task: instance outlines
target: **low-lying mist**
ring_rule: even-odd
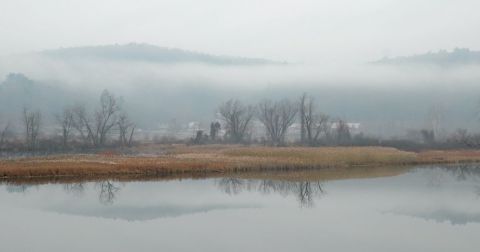
[[[196,63],[159,63],[136,60],[111,60],[90,58],[82,59],[57,59],[37,53],[7,56],[0,59],[0,76],[6,76],[10,73],[21,73],[33,83],[34,89],[13,91],[5,87],[9,79],[0,84],[0,116],[10,121],[19,120],[22,106],[31,106],[41,109],[48,121],[53,123],[53,115],[60,112],[63,106],[79,103],[90,105],[96,101],[103,88],[123,98],[123,107],[142,128],[152,128],[175,119],[180,122],[198,121],[207,123],[215,118],[215,111],[219,104],[231,98],[241,99],[244,103],[255,104],[263,99],[280,99],[285,98],[296,100],[304,92],[315,98],[317,105],[322,112],[348,121],[361,123],[363,133],[387,137],[404,134],[410,128],[430,128],[429,115],[433,110],[440,114],[442,130],[450,131],[460,128],[476,129],[477,125],[477,102],[480,96],[480,87],[477,83],[480,78],[480,65],[453,66],[415,65],[387,66],[368,64],[321,65],[303,64],[220,65]]]

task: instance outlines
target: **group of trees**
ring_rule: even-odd
[[[239,143],[243,141],[247,134],[255,112],[254,108],[251,106],[246,106],[242,103],[240,101],[232,99],[222,104],[219,108],[219,113],[221,117],[225,124],[226,134],[226,138],[230,139],[233,143]]]
[[[304,93],[298,99],[292,100],[287,99],[273,100],[265,99],[254,105],[246,105],[238,100],[232,99],[223,103],[218,107],[217,114],[220,120],[211,123],[209,135],[205,134],[203,130],[198,130],[190,143],[196,144],[215,143],[215,142],[244,143],[261,140],[262,143],[274,146],[284,146],[290,141],[294,140],[296,144],[307,146],[332,145],[383,145],[401,148],[413,148],[415,144],[406,140],[383,140],[371,137],[366,137],[361,134],[351,135],[350,126],[346,121],[339,119],[333,119],[320,111],[313,98]],[[61,147],[65,150],[83,148],[100,148],[108,146],[113,147],[127,147],[132,145],[136,127],[122,108],[122,100],[116,97],[105,89],[100,96],[99,102],[89,111],[85,105],[66,106],[59,114],[55,115],[57,130],[55,137],[41,138],[44,121],[41,112],[24,107],[21,117],[24,133],[22,145],[9,143],[12,136],[12,124],[8,123],[0,126],[0,151],[9,145],[11,149],[23,149],[33,151],[48,144],[57,150]],[[447,146],[476,148],[480,147],[480,135],[470,134],[465,130],[459,130],[440,144]],[[429,130],[423,130],[419,131],[423,144],[432,147],[439,145],[435,129]],[[264,132],[263,137],[253,136],[253,131],[259,132],[260,127]],[[178,124],[174,121],[171,132],[178,130]],[[439,117],[435,116],[433,121],[437,122]],[[293,137],[292,128],[297,135]],[[115,141],[114,136],[118,137]]]
[[[84,143],[88,143],[94,147],[101,147],[105,145],[112,130],[116,127],[119,137],[119,144],[123,146],[127,146],[131,144],[135,128],[135,124],[131,122],[126,113],[122,110],[118,100],[115,96],[106,90],[104,90],[100,97],[100,103],[92,115],[88,113],[84,106],[77,106],[65,109],[62,116],[59,121],[62,122],[62,132],[65,132],[64,136],[64,142],[68,142],[69,132],[73,127],[77,131]]]
[[[1,128],[0,129],[0,148],[1,150],[6,143],[7,139],[10,135],[11,134],[10,129],[10,125],[8,122],[6,125]]]
[[[329,122],[329,116],[318,111],[317,110],[313,98],[309,97],[304,93],[300,98],[300,105],[299,109],[300,115],[301,134],[300,138],[302,143],[310,145],[315,145],[318,141],[321,134],[328,135],[331,126]],[[339,120],[339,124],[343,122],[342,120]],[[344,129],[347,130],[349,135],[349,128]],[[339,132],[343,133],[342,131]]]
[[[285,100],[275,101],[275,102],[268,100],[263,101],[258,104],[257,111],[257,116],[259,120],[264,126],[269,140],[272,145],[280,145],[284,144],[286,135],[289,128],[295,122],[295,118],[298,110],[294,103],[288,100],[284,99]]]
[[[30,111],[26,108],[24,108],[23,111],[23,121],[25,129],[25,134],[26,144],[29,149],[34,150],[37,144],[40,129],[41,121],[41,113],[38,111]]]
[[[84,105],[78,105],[65,107],[60,114],[54,115],[60,132],[61,145],[64,149],[68,149],[74,142],[78,145],[97,148],[106,146],[110,141],[109,137],[115,132],[118,136],[118,141],[111,141],[121,146],[131,146],[136,126],[129,118],[126,112],[121,109],[121,101],[107,90],[104,90],[101,94],[98,104],[92,113],[89,113]],[[22,115],[22,122],[24,129],[24,147],[28,150],[33,151],[37,149],[39,144],[39,138],[43,124],[41,111],[34,111],[24,107]],[[7,124],[0,132],[0,147],[4,146],[10,131],[10,124]]]
[[[220,105],[218,110],[226,131],[225,138],[234,143],[240,143],[246,141],[254,119],[257,119],[264,127],[268,143],[275,146],[285,145],[288,131],[295,122],[300,121],[300,143],[304,145],[309,145],[313,146],[319,144],[320,136],[330,137],[331,133],[332,123],[329,116],[320,112],[316,106],[313,98],[303,94],[298,101],[293,101],[286,99],[282,99],[277,101],[267,100],[263,100],[255,106],[245,105],[237,100],[230,100]],[[344,121],[340,120],[335,122],[336,128],[336,135],[342,138],[350,137],[348,125]]]

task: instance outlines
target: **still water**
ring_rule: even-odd
[[[451,167],[430,166],[407,169],[386,177],[373,177],[334,179],[330,176],[308,176],[308,172],[291,178],[286,173],[281,180],[268,178],[264,173],[261,179],[219,178],[122,182],[111,180],[84,183],[16,184],[3,182],[0,186],[0,251],[225,251],[456,251],[480,251],[480,167],[471,166]],[[309,181],[301,180],[308,177]]]

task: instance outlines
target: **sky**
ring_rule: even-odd
[[[145,43],[222,55],[256,57],[300,63],[345,62],[367,62],[387,56],[403,56],[459,47],[480,50],[480,14],[480,1],[476,0],[288,0],[176,0],[172,1],[150,0],[121,1],[115,0],[0,0],[0,55],[12,54],[39,50],[90,45],[123,44],[132,42]]]

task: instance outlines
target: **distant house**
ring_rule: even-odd
[[[200,122],[196,121],[191,121],[193,122],[189,122],[187,125],[188,130],[192,131],[196,131],[201,129],[201,125]]]
[[[350,133],[352,134],[356,134],[360,133],[361,125],[360,123],[355,123],[348,122],[344,123],[346,124],[348,128]],[[331,124],[331,130],[335,131],[338,128],[339,124],[338,122],[335,122]]]
[[[347,121],[346,125],[348,126],[349,130],[359,130],[361,126],[361,124],[359,123],[348,123]],[[337,129],[338,127],[338,122],[334,122],[333,124],[332,122],[331,129]]]

